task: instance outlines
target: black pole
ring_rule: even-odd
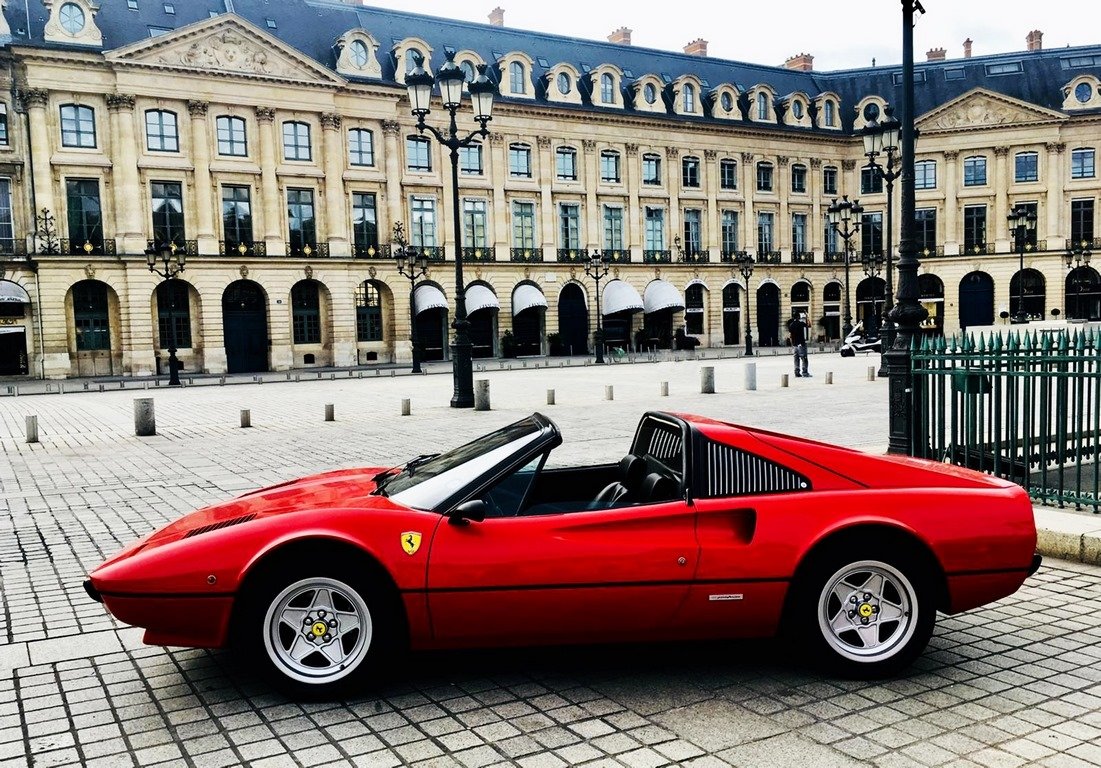
[[[889,150],[887,154],[887,173],[883,175],[887,186],[887,233],[885,255],[886,255],[885,296],[883,311],[883,317],[889,318],[893,305],[893,194],[894,182],[899,175],[893,172],[893,151]],[[886,350],[890,349],[893,342],[894,334],[892,323],[888,322],[881,322],[880,332],[882,340],[881,364],[876,376],[882,378],[888,376],[888,369],[886,359]]]
[[[595,363],[600,364],[605,364],[602,325],[600,282],[603,276],[598,274],[595,278],[596,302],[596,326],[595,338],[596,353]]]
[[[750,319],[750,313],[751,305],[749,279],[752,273],[751,269],[747,271],[746,268],[743,268],[743,276],[745,280],[746,288],[746,316],[745,320],[746,330],[746,337],[745,356],[754,356]]]
[[[453,395],[450,405],[454,408],[472,408],[474,404],[472,358],[472,346],[469,335],[469,322],[467,318],[463,272],[461,217],[461,202],[459,196],[459,161],[458,150],[462,143],[459,139],[456,118],[457,106],[447,108],[450,116],[449,140],[446,144],[450,150],[453,209],[453,229],[455,256],[456,312],[452,326],[455,331],[453,350]]]
[[[1017,324],[1027,323],[1028,319],[1024,307],[1024,301],[1025,293],[1023,272],[1024,266],[1025,244],[1025,229],[1024,225],[1016,225],[1014,228],[1014,235],[1015,245],[1019,254],[1019,270],[1017,275],[1018,283],[1018,308],[1014,318]]]
[[[169,386],[177,386],[181,385],[179,377],[179,363],[177,357],[177,333],[175,324],[176,312],[175,297],[172,280],[174,276],[170,276],[166,278],[166,283],[168,290],[170,303],[169,314],[169,324],[170,328],[169,339],[169,371],[170,375],[169,382]]]
[[[889,378],[889,454],[914,454],[914,403],[921,394],[916,392],[911,367],[911,346],[928,314],[919,301],[917,273],[919,265],[913,234],[915,220],[916,196],[914,183],[915,165],[914,45],[913,30],[915,10],[925,13],[919,0],[901,0],[902,11],[903,62],[902,105],[901,224],[899,253],[897,302],[889,317],[896,325],[896,333],[890,350],[886,353]]]
[[[853,330],[852,315],[851,311],[850,266],[852,258],[851,246],[849,240],[852,235],[850,232],[849,236],[844,238],[845,242],[845,322],[843,328],[843,342]]]
[[[411,339],[412,368],[411,373],[422,373],[419,351],[419,343],[417,325],[417,316],[415,304],[415,285],[417,276],[415,272],[411,270],[409,277],[411,283],[410,294]]]

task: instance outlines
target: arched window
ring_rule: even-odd
[[[615,81],[613,76],[609,73],[603,73],[600,78],[601,86],[601,102],[605,104],[615,104]]]
[[[560,94],[565,95],[569,94],[572,89],[572,80],[569,74],[562,72],[557,75],[557,87]]]
[[[841,323],[840,319],[841,313],[842,286],[840,282],[830,282],[823,287],[823,314],[820,321],[826,341],[840,339]]]
[[[370,54],[366,44],[360,40],[354,40],[350,46],[350,55],[354,66],[361,69],[367,66],[370,56]]]
[[[187,349],[192,347],[188,283],[178,279],[161,281],[157,288],[157,302],[159,337],[162,349],[174,346],[179,349]]]
[[[768,98],[765,93],[759,93],[756,98],[757,106],[758,121],[766,121],[769,119]]]
[[[465,60],[459,65],[463,72],[465,82],[470,83],[476,78],[476,70],[473,63],[469,60]]]
[[[521,62],[514,61],[510,63],[509,67],[510,79],[510,92],[513,94],[526,94],[526,70],[524,66]]]
[[[376,286],[370,281],[365,281],[358,286],[355,291],[355,297],[357,332],[357,341],[362,342],[383,341],[382,307],[381,296]]]
[[[734,107],[734,98],[730,92],[723,92],[720,98],[721,108],[726,112],[731,112]]]
[[[704,286],[698,282],[688,286],[685,292],[685,316],[686,334],[704,334],[704,315],[705,299]]]
[[[174,112],[162,110],[147,110],[146,115],[146,129],[147,147],[150,151],[173,152],[179,152],[179,144],[177,118]]]
[[[283,123],[284,160],[308,161],[312,159],[310,127],[306,122],[288,121]]]
[[[90,107],[72,104],[67,104],[60,107],[62,145],[66,147],[96,148],[96,134],[94,110]]]
[[[825,102],[824,109],[824,124],[828,127],[832,127],[835,125],[836,117],[836,108],[834,103],[831,99]]]
[[[8,115],[7,103],[0,101],[0,146],[7,146],[9,142]]]
[[[423,59],[423,55],[417,48],[411,48],[406,51],[405,61],[406,59],[406,73],[412,72],[416,66],[416,60],[418,57]]]
[[[651,83],[647,83],[644,88],[644,98],[647,103],[652,105],[656,102],[657,96],[657,91],[655,86]]]
[[[695,94],[695,87],[691,84],[685,84],[682,92],[683,110],[685,113],[692,114],[695,112],[695,105],[696,101]]]
[[[218,154],[226,156],[238,156],[243,157],[247,155],[247,143],[245,122],[243,118],[224,115],[216,118],[216,123]]]
[[[107,350],[111,349],[107,284],[94,280],[84,280],[74,285],[72,289],[73,317],[77,351]]]
[[[1010,315],[1015,318],[1021,311],[1029,320],[1043,320],[1045,313],[1045,281],[1042,273],[1035,269],[1027,268],[1013,275],[1010,284]]]
[[[303,280],[294,285],[291,292],[292,310],[293,344],[319,344],[321,340],[320,301],[318,283],[313,280]]]

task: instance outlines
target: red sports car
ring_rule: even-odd
[[[323,696],[363,680],[394,649],[771,636],[785,629],[840,673],[874,677],[898,671],[920,654],[931,634],[937,610],[954,614],[1012,594],[1039,565],[1032,507],[1026,492],[1014,484],[966,470],[916,459],[880,456],[688,415],[653,412],[643,415],[629,451],[616,465],[547,467],[548,455],[562,442],[558,428],[542,414],[531,416],[445,453],[419,456],[401,467],[339,470],[271,487],[192,513],[125,549],[92,572],[84,587],[119,620],[145,628],[149,644],[209,647],[240,646],[290,688]]]

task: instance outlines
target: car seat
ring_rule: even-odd
[[[656,473],[648,473],[644,479],[638,501],[652,503],[673,500],[677,498],[678,486],[675,480],[667,476]]]
[[[619,479],[607,485],[596,497],[593,502],[593,508],[605,507],[617,503],[625,503],[633,500],[640,494],[648,469],[645,459],[633,454],[628,454],[620,460],[618,467]]]

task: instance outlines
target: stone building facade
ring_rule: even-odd
[[[0,376],[148,375],[166,370],[167,348],[174,339],[186,371],[234,372],[408,361],[414,317],[426,359],[446,358],[455,290],[450,157],[438,143],[417,133],[403,83],[414,52],[435,72],[449,52],[464,69],[485,63],[500,88],[488,139],[460,155],[461,248],[476,356],[576,353],[591,348],[597,301],[583,261],[594,250],[610,261],[600,305],[610,344],[665,346],[682,325],[706,346],[743,345],[746,317],[759,344],[784,344],[783,323],[793,310],[807,310],[819,339],[837,339],[846,313],[873,323],[883,301],[882,273],[858,257],[880,254],[899,234],[884,232],[886,197],[866,170],[859,132],[869,120],[881,119],[896,91],[897,66],[820,74],[805,53],[776,68],[709,58],[702,39],[676,54],[633,47],[625,27],[600,43],[508,29],[500,17],[481,25],[317,0],[188,0],[31,0],[28,4],[3,3],[0,180]],[[1097,245],[1097,148],[1101,141],[1101,46],[1043,51],[1032,33],[1028,52],[948,60],[935,50],[918,68],[918,199],[922,298],[931,311],[930,334],[997,322],[1002,313],[1096,319],[1101,313],[1101,280],[1084,253]],[[825,209],[839,197],[859,198],[865,212],[846,280],[844,243],[825,227]],[[390,236],[398,222],[430,263],[414,294],[391,258]],[[1005,217],[1021,204],[1034,207],[1039,225],[1023,259],[1015,252]],[[167,282],[147,270],[145,250],[167,245],[187,256],[185,273]],[[755,257],[748,304],[735,259],[744,253]],[[426,120],[442,126],[447,116],[438,108]],[[458,122],[473,129],[468,104]]]

